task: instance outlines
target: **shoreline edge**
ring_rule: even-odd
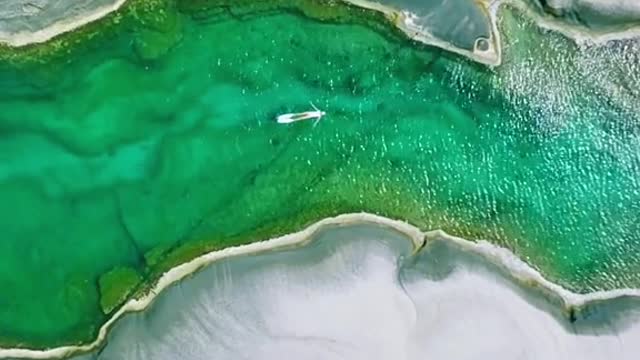
[[[461,250],[481,256],[485,260],[504,270],[509,279],[521,286],[541,291],[547,296],[558,298],[562,303],[565,311],[586,306],[590,303],[625,297],[633,297],[640,298],[640,289],[621,289],[593,292],[584,294],[574,293],[548,280],[544,276],[520,259],[508,249],[496,246],[485,240],[472,241],[450,235],[441,230],[422,231],[409,223],[373,214],[361,212],[362,213],[349,213],[323,219],[312,224],[300,231],[267,240],[259,241],[245,245],[231,247],[207,253],[173,268],[162,275],[153,288],[141,297],[130,299],[105,323],[101,327],[95,340],[89,344],[79,345],[70,345],[41,350],[24,348],[0,349],[0,358],[39,359],[66,358],[92,351],[103,345],[112,326],[127,313],[143,311],[151,305],[156,297],[165,289],[195,273],[212,263],[222,259],[303,246],[313,241],[316,234],[327,227],[361,224],[374,224],[392,229],[406,236],[413,242],[414,254],[418,252],[428,243],[436,241],[448,241]]]

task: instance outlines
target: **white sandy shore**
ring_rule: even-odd
[[[493,0],[501,4],[509,4],[524,12],[527,16],[533,19],[541,28],[560,33],[573,40],[579,45],[592,44],[602,44],[614,40],[618,40],[631,39],[640,37],[640,26],[627,25],[617,29],[613,28],[609,29],[595,28],[590,28],[582,26],[577,26],[558,19],[543,15],[532,7],[521,0]],[[616,3],[624,3],[628,4],[628,9],[629,14],[637,14],[637,20],[640,24],[640,1],[634,3],[626,0],[618,1],[601,0],[596,2],[600,2],[606,5],[612,6]],[[617,9],[615,11],[623,11]]]
[[[81,356],[73,360],[102,360],[117,359],[138,360],[273,359],[374,360],[405,359],[465,360],[481,358],[501,360],[525,359],[582,360],[635,360],[640,349],[640,301],[615,300],[590,307],[588,313],[576,315],[573,324],[558,311],[558,302],[549,299],[535,289],[522,287],[500,269],[476,253],[462,250],[457,244],[436,234],[419,253],[412,255],[410,241],[404,234],[378,225],[366,224],[327,228],[315,235],[313,245],[217,262],[163,293],[147,312],[129,315],[109,333],[108,342],[101,351]]]
[[[501,61],[500,39],[495,20],[495,12],[491,8],[491,0],[478,0],[473,3],[483,10],[487,15],[491,24],[491,39],[489,39],[489,47],[484,51],[477,50],[471,51],[454,46],[447,42],[432,35],[425,29],[416,24],[416,15],[408,11],[401,9],[396,9],[390,6],[382,4],[378,2],[367,0],[343,0],[357,6],[378,11],[384,14],[390,21],[410,38],[418,42],[438,47],[448,51],[462,55],[480,63],[493,66],[499,65]]]
[[[100,19],[120,8],[127,0],[112,0],[113,3],[90,9],[83,9],[84,11],[76,13],[72,16],[64,19],[44,28],[33,31],[23,31],[11,33],[4,33],[0,27],[0,42],[13,47],[19,47],[37,43],[45,42],[61,34],[72,31],[87,24]]]
[[[585,294],[577,294],[563,288],[547,280],[538,272],[519,259],[507,249],[497,247],[485,241],[473,242],[461,238],[450,236],[441,231],[430,231],[425,233],[410,224],[367,213],[352,213],[324,219],[299,232],[268,240],[237,247],[232,247],[206,254],[174,268],[163,275],[152,290],[144,298],[130,300],[103,325],[96,340],[89,344],[78,346],[67,346],[44,350],[22,349],[0,349],[0,357],[44,359],[69,357],[75,354],[88,352],[99,347],[105,339],[109,330],[117,320],[127,313],[142,311],[150,305],[158,293],[202,268],[221,259],[304,245],[309,242],[318,231],[328,226],[349,225],[364,223],[373,223],[393,228],[412,239],[416,250],[420,249],[426,241],[445,240],[470,253],[478,254],[490,262],[496,264],[522,285],[541,290],[548,296],[560,298],[566,308],[581,307],[592,302],[597,302],[624,297],[640,297],[640,289],[623,289]]]
[[[429,34],[426,30],[418,26],[412,21],[413,15],[409,12],[389,7],[376,2],[365,0],[343,0],[357,6],[382,12],[400,29],[410,38],[426,44],[439,47],[452,52],[466,56],[476,61],[490,65],[500,65],[500,54],[498,33],[494,26],[489,48],[485,51],[470,51],[458,48]],[[35,31],[22,31],[14,33],[7,33],[2,31],[0,26],[0,42],[13,47],[19,47],[31,44],[45,42],[58,35],[68,32],[99,19],[120,8],[127,0],[113,0],[112,4],[90,9],[85,9],[71,17],[54,23],[42,29]],[[488,11],[488,0],[478,0],[477,5]],[[491,19],[492,24],[496,23]]]
[[[618,31],[599,31],[571,25],[559,20],[552,20],[533,10],[533,6],[525,0],[475,0],[474,4],[480,8],[487,16],[491,25],[491,36],[486,50],[476,49],[472,51],[456,47],[445,41],[434,36],[415,22],[416,16],[410,12],[402,9],[397,9],[373,0],[342,0],[361,7],[378,11],[384,14],[402,31],[410,38],[416,41],[442,48],[448,51],[465,56],[475,61],[497,67],[501,62],[501,53],[500,36],[497,26],[497,14],[501,5],[509,3],[519,8],[527,13],[539,23],[541,27],[556,31],[574,39],[579,43],[590,42],[604,42],[614,39],[620,39],[640,36],[640,28],[631,28]],[[72,16],[56,22],[44,28],[33,31],[24,30],[16,32],[6,32],[0,26],[0,42],[13,47],[19,47],[31,44],[45,42],[60,34],[68,32],[99,19],[120,8],[127,0],[114,0],[109,4],[75,12]],[[615,7],[616,13],[624,11],[626,4],[624,0],[619,7]]]

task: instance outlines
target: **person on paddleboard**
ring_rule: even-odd
[[[310,102],[310,104],[314,110],[298,113],[290,113],[279,115],[276,119],[278,123],[284,124],[291,123],[299,121],[311,119],[315,119],[314,126],[322,119],[322,117],[327,114],[323,111],[319,110],[314,104]]]

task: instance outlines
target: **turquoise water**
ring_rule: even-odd
[[[506,56],[504,66],[492,70],[441,51],[407,42],[393,32],[362,18],[361,11],[336,9],[344,14],[336,20],[320,22],[288,10],[261,12],[243,5],[228,10],[172,14],[159,27],[132,21],[123,30],[43,64],[20,67],[4,64],[0,68],[0,225],[6,237],[0,243],[0,341],[8,345],[40,347],[90,340],[109,314],[104,314],[100,299],[122,299],[136,289],[100,284],[102,275],[125,268],[151,280],[164,269],[205,251],[291,232],[325,216],[352,211],[368,211],[406,220],[424,229],[442,228],[450,233],[472,239],[486,239],[505,246],[561,284],[579,292],[639,285],[639,230],[638,73],[637,43],[629,42],[579,49],[561,37],[543,32],[509,12],[501,14]],[[273,122],[278,113],[308,110],[310,100],[329,114],[316,126],[302,122],[287,127]]]

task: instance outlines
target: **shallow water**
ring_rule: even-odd
[[[384,0],[379,3],[410,12],[416,16],[415,24],[423,28],[436,37],[445,41],[457,47],[471,51],[475,50],[476,41],[480,38],[491,39],[491,20],[488,15],[477,2],[468,0],[429,0],[425,1],[415,0]]]
[[[106,346],[98,354],[81,356],[76,359],[243,359],[276,359],[287,357],[310,359],[473,359],[479,356],[495,359],[603,359],[608,357],[633,360],[639,348],[636,340],[640,333],[638,300],[631,309],[614,300],[598,307],[608,320],[593,323],[581,318],[572,323],[558,315],[558,308],[530,290],[515,286],[493,266],[444,242],[430,244],[417,256],[411,256],[410,240],[392,230],[369,224],[364,224],[324,230],[312,244],[295,250],[224,260],[169,289],[161,295],[147,312],[127,316],[114,328]]]
[[[578,291],[639,285],[640,275],[638,115],[638,42],[618,43],[580,50],[556,35],[538,32],[534,26],[506,12],[502,15],[506,57],[505,66],[491,70],[437,50],[406,42],[388,32],[351,24],[354,19],[322,23],[285,10],[259,14],[239,5],[229,12],[168,16],[161,24],[135,25],[54,61],[21,69],[0,65],[0,224],[5,238],[0,243],[0,340],[5,344],[43,346],[91,339],[106,316],[100,311],[99,277],[118,266],[133,268],[145,276],[175,250],[185,259],[202,251],[286,233],[327,215],[364,210],[407,220],[424,229],[442,228],[451,233],[473,239],[484,238],[508,247],[557,282]],[[305,122],[283,127],[272,120],[279,113],[308,110],[310,100],[329,114],[317,127]]]

